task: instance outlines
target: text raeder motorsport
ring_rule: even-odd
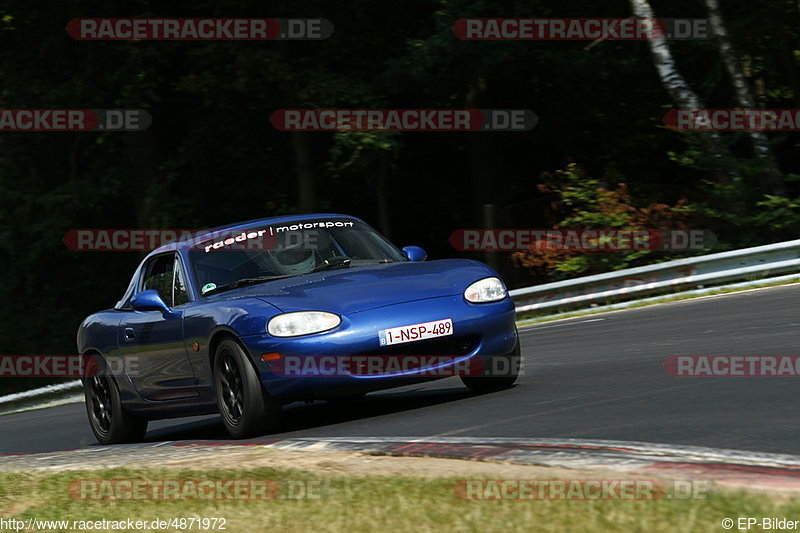
[[[313,221],[315,222],[300,223],[289,225],[273,227],[259,230],[243,231],[239,236],[231,236],[217,241],[204,247],[207,254],[213,249],[219,249],[225,246],[230,246],[234,244],[240,244],[249,240],[260,238],[268,232],[270,236],[286,232],[318,228],[349,227],[354,227],[354,221]]]

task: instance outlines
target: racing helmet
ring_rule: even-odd
[[[297,275],[310,272],[315,266],[315,256],[313,250],[303,247],[301,243],[286,246],[274,252],[274,258],[278,267],[284,274]]]

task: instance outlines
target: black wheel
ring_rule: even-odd
[[[517,381],[521,364],[521,350],[518,331],[517,333],[517,340],[514,349],[511,354],[504,356],[495,356],[488,364],[493,367],[483,372],[487,375],[475,376],[461,376],[461,380],[472,392],[479,393],[483,393],[492,392],[509,388]],[[502,375],[491,375],[498,371],[502,371]]]
[[[99,367],[89,375],[84,377],[84,388],[86,409],[92,431],[100,444],[106,445],[110,444],[129,443],[141,441],[147,430],[148,421],[130,414],[124,410],[116,381],[106,370],[101,362]]]
[[[215,355],[214,373],[217,402],[224,425],[231,436],[238,439],[261,435],[277,428],[280,418],[281,406],[266,394],[262,389],[259,377],[240,345],[232,339],[224,339],[218,346]]]

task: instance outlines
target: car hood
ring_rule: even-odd
[[[480,279],[498,275],[487,266],[477,261],[452,259],[423,262],[403,262],[352,267],[326,271],[269,282],[219,294],[220,299],[248,297],[258,298],[275,306],[284,312],[307,310],[320,310],[343,314],[354,313],[393,304],[444,296],[459,295],[472,283]]]

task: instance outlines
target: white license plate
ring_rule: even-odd
[[[453,328],[452,319],[448,318],[440,320],[381,330],[378,333],[381,346],[398,344],[423,340],[438,337],[453,335]]]

